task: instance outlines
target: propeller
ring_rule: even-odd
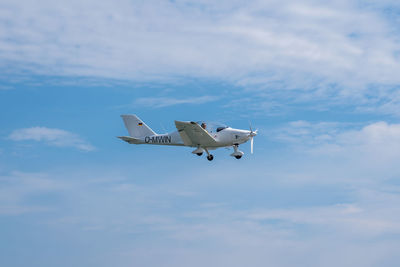
[[[253,148],[254,144],[253,137],[257,135],[257,130],[258,132],[257,128],[254,132],[252,129],[251,123],[249,121],[250,135],[249,133],[250,138],[251,148],[251,154],[253,154]]]
[[[253,154],[253,145],[254,141],[253,143],[253,137],[251,137],[251,154]]]

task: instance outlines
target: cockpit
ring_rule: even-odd
[[[222,131],[227,128],[229,127],[225,125],[224,124],[212,122],[198,121],[197,123],[204,129],[208,131],[209,133],[213,133]]]

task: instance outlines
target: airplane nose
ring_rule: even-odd
[[[253,137],[257,135],[257,130],[253,132],[252,130],[249,134],[249,136]]]

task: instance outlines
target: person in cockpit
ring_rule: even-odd
[[[205,129],[206,129],[207,125],[206,127],[206,123],[203,122],[201,125],[202,128]]]

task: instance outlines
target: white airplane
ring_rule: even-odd
[[[207,154],[207,159],[210,161],[214,159],[213,155],[209,153],[209,150],[213,150],[222,147],[234,147],[234,152],[230,155],[239,160],[244,154],[242,151],[238,150],[239,145],[248,141],[249,139],[251,142],[251,153],[253,153],[253,137],[257,135],[257,130],[253,131],[250,125],[250,131],[246,130],[236,129],[225,126],[218,127],[213,131],[207,127],[205,122],[191,122],[175,121],[175,124],[177,131],[165,134],[157,134],[140,119],[135,115],[121,115],[121,116],[130,136],[119,136],[117,137],[131,144],[148,144],[159,145],[182,146],[197,147],[192,153],[201,156],[205,151]]]

